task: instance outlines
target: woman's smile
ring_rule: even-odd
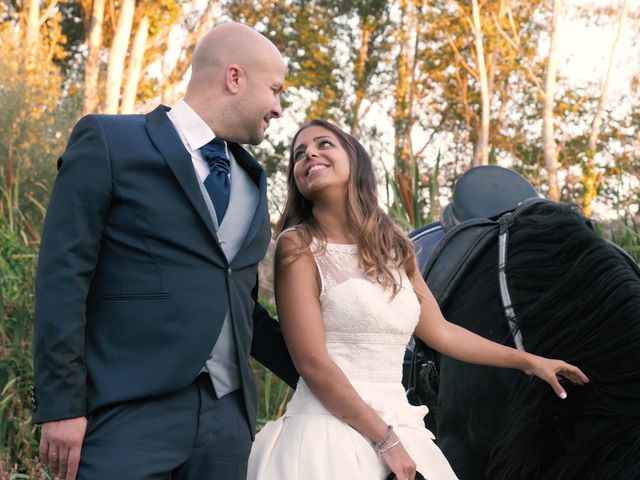
[[[328,165],[324,164],[316,163],[309,166],[306,171],[306,177],[310,177],[311,176],[315,173],[321,170],[328,168]]]

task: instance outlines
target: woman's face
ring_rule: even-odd
[[[295,182],[301,194],[307,199],[312,200],[321,192],[331,189],[339,189],[346,192],[350,174],[350,168],[348,154],[332,131],[319,126],[310,126],[299,133],[294,146],[293,155],[294,164],[293,171]]]

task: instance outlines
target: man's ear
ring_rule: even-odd
[[[225,85],[227,89],[231,94],[235,94],[239,92],[246,77],[243,69],[238,65],[236,64],[232,64],[227,67],[225,74]]]

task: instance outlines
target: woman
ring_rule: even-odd
[[[418,270],[411,242],[378,206],[375,176],[370,158],[358,141],[327,122],[315,120],[298,130],[291,145],[288,175],[288,197],[279,223],[275,262],[275,293],[281,328],[301,379],[283,417],[266,425],[256,438],[249,462],[249,479],[270,480],[384,479],[391,470],[399,480],[414,479],[417,470],[429,480],[457,478],[422,423],[427,407],[413,407],[407,402],[401,382],[403,354],[412,332],[438,352],[468,362],[520,369],[546,380],[561,398],[567,397],[556,376],[561,376],[579,385],[589,381],[579,369],[559,360],[551,360],[496,344],[446,321]]]

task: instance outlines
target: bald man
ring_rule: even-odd
[[[33,422],[42,424],[40,457],[53,475],[63,479],[225,479],[244,479],[256,418],[256,391],[248,361],[249,353],[293,385],[298,378],[276,324],[256,302],[258,262],[264,257],[271,233],[267,206],[265,173],[257,161],[238,144],[260,144],[270,121],[281,116],[280,98],[286,69],[276,46],[247,26],[231,23],[215,27],[199,41],[193,57],[191,78],[185,97],[170,109],[160,106],[147,115],[89,115],[78,122],[60,159],[44,227],[36,283]]]

